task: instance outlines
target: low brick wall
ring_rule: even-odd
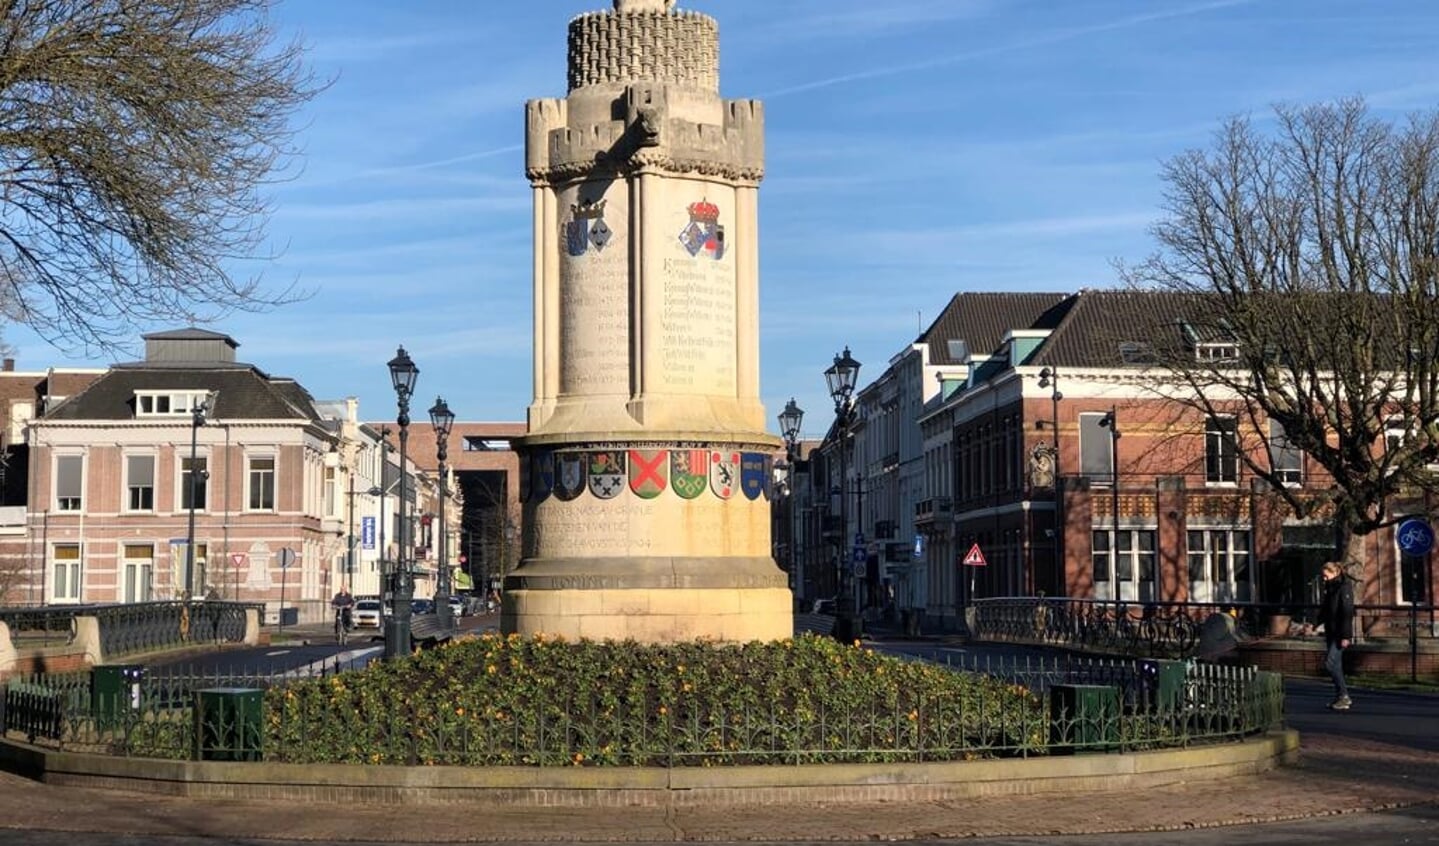
[[[1278,731],[1240,743],[1124,754],[1094,754],[961,762],[862,765],[856,764],[704,768],[473,768],[182,762],[54,752],[14,741],[0,740],[0,767],[52,784],[196,797],[330,803],[405,804],[464,804],[485,807],[578,807],[772,805],[818,802],[832,803],[939,801],[989,796],[1138,790],[1183,782],[1215,780],[1261,773],[1298,760],[1298,732]]]
[[[1233,663],[1253,665],[1292,676],[1323,676],[1324,645],[1316,640],[1260,639],[1240,643]],[[1411,669],[1411,651],[1407,641],[1369,641],[1356,644],[1345,651],[1345,673],[1362,673],[1409,676]],[[1428,640],[1420,642],[1416,657],[1417,675],[1422,678],[1439,678],[1439,646]]]

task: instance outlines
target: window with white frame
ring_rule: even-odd
[[[178,488],[180,510],[190,510],[192,497],[195,510],[203,511],[207,509],[209,472],[208,471],[208,458],[204,456],[196,456],[193,460],[186,456],[180,461],[181,471]]]
[[[1207,419],[1205,435],[1205,459],[1206,481],[1211,484],[1233,484],[1237,482],[1237,420],[1231,416],[1212,416]]]
[[[1156,597],[1157,546],[1157,532],[1153,529],[1097,529],[1092,531],[1092,571],[1098,598],[1149,601]]]
[[[247,481],[247,509],[252,510],[275,510],[275,460],[273,456],[252,456],[248,458]]]
[[[1206,362],[1225,361],[1236,360],[1239,356],[1238,344],[1230,342],[1205,342],[1194,344],[1194,351],[1196,360]]]
[[[1112,484],[1115,476],[1113,435],[1109,427],[1100,424],[1109,415],[1098,413],[1081,413],[1079,417],[1080,449],[1080,472],[1091,480],[1091,484],[1106,486]]]
[[[127,603],[147,602],[152,600],[154,553],[152,544],[125,544],[123,548],[124,564],[123,601]]]
[[[1249,601],[1252,595],[1251,550],[1249,529],[1191,529],[1187,534],[1187,558],[1191,600],[1199,601]]]
[[[84,459],[82,455],[60,455],[55,458],[55,483],[56,509],[60,511],[80,511],[83,507],[83,479]]]
[[[1289,486],[1300,486],[1303,481],[1303,453],[1291,443],[1282,425],[1276,421],[1269,420],[1270,450],[1273,463],[1273,472],[1282,484]]]
[[[81,548],[79,544],[56,544],[52,551],[51,574],[51,601],[58,603],[72,603],[79,602],[82,594],[83,574]]]
[[[127,455],[125,459],[126,491],[125,507],[127,511],[154,511],[155,471],[155,455]]]
[[[203,405],[208,394],[205,390],[168,390],[164,391],[135,391],[135,408],[137,417],[163,416],[167,417],[186,416]]]

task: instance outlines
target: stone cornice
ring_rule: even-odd
[[[526,174],[532,185],[538,187],[548,187],[595,177],[627,177],[642,171],[671,176],[699,176],[716,177],[746,187],[757,187],[764,177],[764,167],[741,166],[732,163],[707,160],[677,158],[665,155],[641,155],[621,162],[602,157],[592,161],[560,163],[547,168],[528,169]]]

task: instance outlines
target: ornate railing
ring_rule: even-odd
[[[144,652],[187,645],[193,643],[240,642],[246,635],[246,610],[261,608],[256,604],[218,601],[172,602],[63,606],[0,609],[0,619],[10,628],[12,640],[17,648],[61,646],[71,643],[76,638],[76,618],[91,617],[97,619],[101,651],[106,660]]]
[[[1083,599],[1036,597],[976,599],[973,636],[986,640],[998,640],[1085,648],[1119,655],[1176,658],[1192,657],[1199,644],[1200,625],[1184,604],[1147,603],[1143,604]]]
[[[1231,639],[1319,637],[1317,605],[1231,602],[1145,602],[1039,597],[1007,597],[975,600],[972,635],[982,639],[1073,647],[1118,655],[1180,658],[1208,654],[1206,641],[1216,632]],[[1403,639],[1413,646],[1439,638],[1439,620],[1432,605],[1376,605],[1356,604],[1354,627],[1358,643]]]

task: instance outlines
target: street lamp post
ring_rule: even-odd
[[[1065,584],[1063,552],[1063,539],[1065,523],[1063,516],[1063,490],[1061,482],[1059,420],[1059,403],[1064,398],[1059,389],[1059,375],[1058,366],[1041,368],[1038,384],[1039,388],[1050,388],[1051,410],[1050,426],[1052,439],[1051,452],[1051,469],[1053,480],[1054,501],[1053,518],[1053,561],[1054,581],[1052,587],[1061,592]]]
[[[202,475],[198,469],[197,442],[198,428],[205,424],[207,416],[213,412],[213,408],[217,395],[215,391],[209,391],[200,404],[192,408],[191,413],[192,434],[190,456],[190,471],[188,481],[188,524],[186,540],[185,598],[187,602],[193,599],[195,591],[194,576],[195,516],[199,485],[203,480],[208,478],[208,470]]]
[[[386,622],[385,655],[386,659],[409,655],[411,651],[411,602],[413,598],[413,574],[409,558],[412,548],[406,511],[408,498],[406,465],[409,419],[409,401],[414,389],[419,370],[401,345],[395,358],[387,363],[397,397],[398,414],[397,422],[400,445],[399,479],[400,525],[400,541],[392,588],[393,610]]]
[[[428,411],[436,435],[439,485],[439,520],[437,568],[437,584],[434,599],[441,624],[447,629],[453,628],[454,622],[448,597],[451,591],[448,553],[446,497],[447,493],[447,443],[455,418],[444,399],[437,396],[436,404]]]
[[[803,592],[804,579],[797,571],[797,557],[795,547],[796,536],[794,514],[794,464],[798,456],[797,444],[804,413],[792,396],[778,418],[782,436],[786,445],[787,491],[785,514],[786,519],[785,528],[787,553],[790,577],[793,581],[793,587]]]
[[[827,386],[834,401],[839,444],[840,468],[840,520],[842,577],[840,582],[841,594],[836,603],[836,634],[839,639],[847,641],[860,635],[859,591],[856,584],[855,561],[846,546],[848,539],[847,506],[847,454],[849,447],[849,430],[853,416],[852,396],[861,364],[851,356],[850,349],[846,346],[842,355],[835,355],[832,366],[825,371]],[[853,549],[859,549],[859,537],[856,536]]]
[[[1099,421],[1100,426],[1109,430],[1111,438],[1111,460],[1112,468],[1111,491],[1111,513],[1112,525],[1109,554],[1111,573],[1110,583],[1114,586],[1116,607],[1122,606],[1122,585],[1118,578],[1120,574],[1118,540],[1120,528],[1119,501],[1120,468],[1119,463],[1118,444],[1121,434],[1117,425],[1117,407],[1113,406]]]

